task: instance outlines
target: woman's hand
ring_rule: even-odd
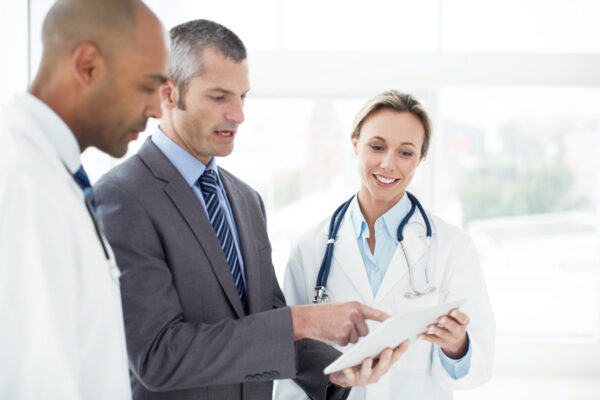
[[[468,341],[466,333],[467,327],[470,321],[468,316],[457,309],[454,309],[449,312],[449,315],[445,315],[438,318],[438,324],[429,325],[427,328],[428,331],[419,335],[418,338],[438,345],[447,356],[452,359],[460,359],[468,352]]]
[[[332,373],[329,377],[329,381],[334,384],[342,387],[361,386],[365,386],[372,383],[376,383],[389,369],[404,354],[410,343],[407,339],[394,349],[388,348],[383,350],[378,359],[366,358],[361,364]]]

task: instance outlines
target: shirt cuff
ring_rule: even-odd
[[[438,353],[442,365],[449,375],[449,376],[455,380],[460,379],[467,375],[469,371],[471,364],[472,347],[470,338],[467,331],[468,350],[466,354],[462,358],[454,360],[450,358],[445,355],[441,348],[438,347]]]

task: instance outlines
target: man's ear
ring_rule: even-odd
[[[85,87],[92,87],[100,81],[106,70],[106,61],[97,46],[91,43],[82,43],[76,47],[72,54],[71,60],[76,80]]]
[[[179,99],[179,90],[177,86],[173,80],[170,77],[166,82],[161,85],[159,89],[159,93],[161,104],[164,107],[168,110],[171,110],[177,107]]]

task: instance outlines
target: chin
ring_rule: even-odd
[[[113,146],[111,149],[105,150],[107,151],[100,149],[111,156],[115,158],[120,158],[124,156],[127,152],[128,148],[128,144],[126,143],[127,144],[117,146]]]
[[[231,146],[231,148],[221,150],[221,151],[216,152],[216,154],[215,155],[219,157],[225,157],[230,155],[233,151],[233,146]]]

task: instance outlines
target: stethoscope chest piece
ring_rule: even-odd
[[[419,292],[413,289],[413,291],[407,292],[405,293],[405,297],[409,299],[413,299],[421,297],[429,294],[435,292],[436,288],[435,286],[430,286],[424,290]]]
[[[313,298],[313,304],[320,304],[329,303],[330,301],[329,297],[326,293],[326,288],[323,286],[317,286],[315,289],[315,294]]]

